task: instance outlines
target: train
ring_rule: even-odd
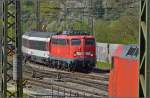
[[[86,32],[76,31],[72,31],[54,32],[40,32],[33,31],[29,32],[25,32],[22,36],[22,49],[23,55],[26,61],[28,60],[29,61],[46,65],[52,68],[55,68],[69,71],[86,70],[92,70],[92,68],[94,68],[96,64],[96,44],[94,36]]]

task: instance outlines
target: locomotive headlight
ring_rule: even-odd
[[[74,56],[79,56],[84,55],[84,52],[76,52],[75,51]]]
[[[91,52],[91,56],[94,56],[95,52]]]
[[[94,56],[94,54],[91,54],[91,56]]]
[[[91,52],[85,52],[85,55],[91,55]]]
[[[77,56],[75,51],[74,56]]]
[[[85,52],[85,55],[94,56],[94,53],[92,52]]]
[[[81,56],[83,54],[80,52],[74,52],[74,56]]]
[[[85,55],[90,56],[94,56],[94,53],[92,52],[76,52],[75,51],[74,56],[80,56]]]
[[[76,52],[76,55],[79,56],[83,55],[83,52]]]

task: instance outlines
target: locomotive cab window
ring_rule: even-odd
[[[51,39],[51,43],[54,45],[55,44],[57,44],[57,39],[53,39],[55,38]]]
[[[85,44],[88,45],[95,45],[95,40],[93,39],[85,39]]]
[[[66,45],[66,40],[64,39],[58,39],[57,43],[59,44],[57,45]]]
[[[65,39],[52,39],[51,42],[53,45],[66,45],[67,44]]]
[[[71,41],[71,45],[77,46],[81,44],[81,40],[79,39],[72,39]]]

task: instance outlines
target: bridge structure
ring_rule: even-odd
[[[13,98],[11,97],[18,98],[23,98],[22,76],[22,62],[21,43],[21,33],[22,35],[21,28],[21,6],[20,4],[21,0],[3,0],[3,28],[2,47],[2,85],[1,87],[3,98]],[[139,34],[140,34],[139,41],[140,48],[139,67],[139,97],[150,97],[150,92],[149,94],[150,88],[150,0],[140,0],[140,16],[139,21],[140,19]],[[12,78],[12,73],[13,63],[12,56],[15,58],[17,67],[17,75],[15,81],[16,90],[18,90],[16,92],[12,92],[8,90],[8,84]],[[39,13],[37,9],[37,28],[39,28],[39,24],[40,26],[38,19],[39,18],[38,13]],[[9,46],[10,42],[13,46],[11,47]],[[38,8],[39,5],[37,5],[37,8]]]

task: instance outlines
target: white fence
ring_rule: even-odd
[[[106,62],[112,63],[111,62],[112,53],[116,50],[119,45],[122,45],[120,44],[116,44],[102,43],[97,43],[96,46],[96,51],[97,61]]]

